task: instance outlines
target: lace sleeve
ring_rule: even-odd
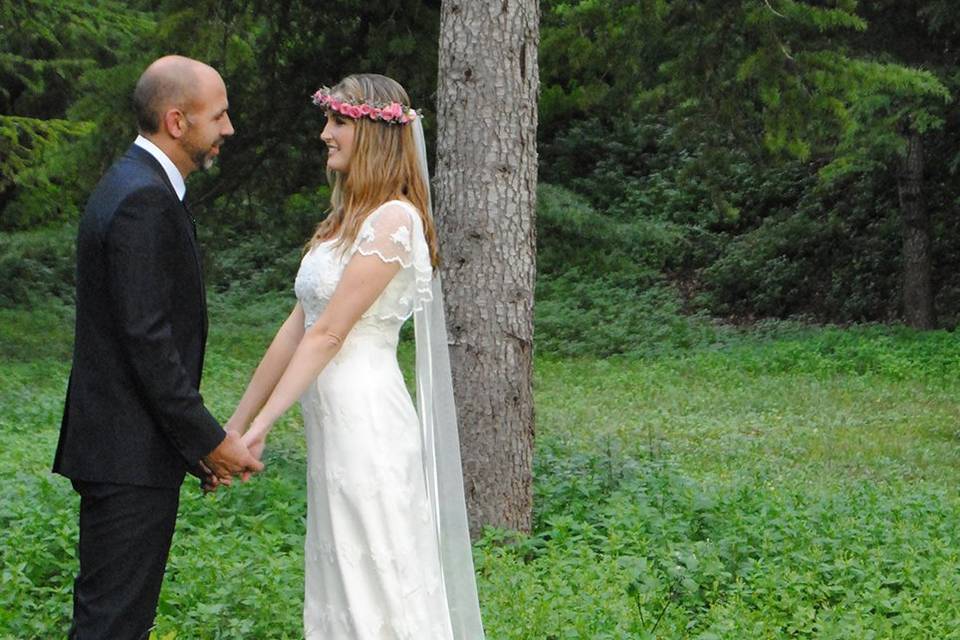
[[[411,205],[397,201],[392,201],[375,210],[363,223],[350,253],[368,256],[375,255],[385,262],[398,262],[403,270],[366,315],[405,319],[432,298],[431,280],[433,275],[429,252],[419,215]]]
[[[364,221],[354,244],[353,253],[359,253],[363,255],[376,255],[386,262],[399,262],[403,268],[411,266],[413,258],[413,246],[414,214],[398,203],[389,203],[376,210]]]

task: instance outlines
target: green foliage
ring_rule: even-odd
[[[74,294],[75,229],[65,227],[57,230],[24,232],[14,234],[0,233],[0,306],[41,304],[51,299],[64,302],[72,302]]]
[[[882,185],[861,182],[850,189],[809,191],[779,211],[770,211],[760,224],[723,242],[721,252],[700,273],[704,304],[714,312],[726,315],[745,314],[762,317],[806,316],[822,321],[836,320],[847,321],[884,320],[895,318],[899,311],[899,247],[883,241],[898,232],[899,222],[892,194]],[[878,206],[887,201],[888,207]]]
[[[901,228],[897,223],[896,171],[908,136],[920,133],[926,145],[924,195],[934,221],[937,265],[933,283],[948,327],[953,321],[957,286],[952,216],[956,198],[954,174],[958,166],[955,92],[960,84],[955,73],[960,27],[953,12],[940,0],[815,2],[803,0],[676,3],[582,2],[544,3],[541,122],[541,177],[587,197],[599,212],[626,221],[642,218],[678,224],[671,258],[661,273],[685,293],[686,305],[720,315],[784,317],[797,312],[837,321],[898,317]]]
[[[81,135],[90,131],[89,124],[55,119],[46,120],[17,116],[0,115],[0,154],[7,159],[0,168],[0,190],[5,190],[11,187],[19,175],[37,161],[47,147],[59,144],[67,137]]]
[[[542,358],[536,360],[535,530],[528,536],[489,529],[473,550],[487,636],[507,640],[558,638],[721,639],[952,637],[960,620],[958,464],[955,421],[960,393],[960,347],[952,334],[873,326],[821,329],[784,322],[766,323],[716,344],[642,358]],[[305,455],[301,423],[295,411],[280,424],[266,450],[267,472],[245,485],[205,498],[191,481],[183,488],[179,523],[161,598],[156,639],[301,638]],[[44,304],[29,311],[0,309],[0,405],[9,463],[0,474],[6,488],[0,498],[0,637],[36,640],[66,635],[76,570],[76,499],[66,480],[50,475],[69,361],[72,322],[68,308]],[[212,297],[212,333],[203,392],[215,415],[228,414],[289,306],[289,294],[253,297],[234,293]],[[412,358],[406,348],[401,362],[409,370]]]
[[[574,353],[646,352],[657,341],[697,343],[704,322],[689,312],[744,319],[801,315],[832,322],[888,320],[899,316],[901,227],[898,222],[897,166],[906,136],[921,133],[926,152],[924,194],[933,222],[934,286],[942,326],[952,326],[960,315],[960,229],[956,221],[957,111],[960,24],[949,0],[748,0],[699,2],[552,0],[543,2],[539,147],[541,188],[538,305],[538,349]],[[383,71],[403,81],[416,105],[427,106],[428,140],[434,124],[429,112],[435,86],[439,3],[402,0],[363,5],[351,0],[328,2],[321,11],[305,0],[271,2],[167,0],[152,8],[142,3],[0,0],[0,23],[9,35],[0,45],[0,184],[0,230],[59,226],[76,218],[94,182],[134,136],[128,98],[141,69],[156,56],[173,50],[208,61],[222,71],[228,87],[236,132],[213,170],[190,178],[189,197],[200,221],[213,290],[286,291],[302,244],[324,211],[323,145],[319,142],[320,116],[305,96],[351,71]]]
[[[213,252],[209,252],[211,267],[207,286],[216,291],[234,291],[254,294],[267,292],[290,291],[302,256],[302,243],[290,244],[282,243],[270,238],[224,236],[217,239],[216,243],[223,247]]]
[[[74,181],[73,164],[62,159],[72,145],[94,133],[93,119],[76,118],[68,114],[71,106],[82,94],[82,78],[103,66],[111,66],[134,48],[139,39],[153,26],[147,14],[115,0],[84,2],[73,0],[0,0],[0,28],[4,35],[0,45],[0,230],[27,228],[60,222],[75,217],[78,209],[75,193],[62,187]]]
[[[542,278],[537,290],[538,298],[536,309],[536,347],[539,353],[574,355],[651,354],[710,343],[715,339],[716,332],[705,317],[681,314],[682,302],[677,293],[666,285],[633,289],[615,279],[584,274],[575,269],[555,278]]]
[[[748,341],[741,338],[730,340],[730,355],[736,357],[740,369],[753,375],[803,375],[821,379],[849,376],[875,378],[890,383],[920,384],[932,390],[949,388],[960,366],[960,353],[953,333],[944,331],[920,333],[899,326],[863,325],[850,328],[827,327],[816,329],[800,324],[773,322],[759,325],[746,334]]]
[[[943,126],[942,112],[951,95],[940,79],[928,71],[911,67],[903,62],[879,61],[858,56],[853,48],[837,38],[853,39],[850,34],[864,31],[868,25],[856,12],[857,2],[840,2],[833,6],[790,0],[768,3],[750,2],[714,4],[700,11],[697,24],[678,28],[689,37],[694,31],[724,28],[740,36],[734,43],[724,42],[718,56],[705,64],[718,66],[720,72],[705,78],[693,72],[705,65],[688,48],[664,65],[669,95],[688,95],[712,90],[713,85],[722,92],[718,100],[695,103],[679,103],[679,114],[690,116],[694,112],[730,115],[726,120],[733,126],[762,126],[765,146],[773,152],[786,152],[805,161],[816,151],[818,155],[836,155],[845,164],[863,156],[882,160],[896,157],[902,150],[902,136],[906,130],[925,131]],[[752,105],[734,92],[726,91],[732,79],[757,99]],[[732,105],[745,111],[737,115],[728,110]]]
[[[826,179],[834,179],[853,170],[862,171],[880,167],[903,154],[905,146],[904,135],[912,130],[922,134],[941,129],[944,125],[945,107],[952,99],[950,92],[935,75],[926,70],[908,69],[896,64],[844,59],[822,53],[818,57],[825,68],[835,70],[841,85],[846,97],[842,112],[843,130],[840,136],[835,159],[820,171]]]
[[[639,217],[627,222],[599,213],[582,198],[560,187],[542,185],[539,191],[537,223],[538,251],[538,276],[535,313],[536,344],[538,351],[568,355],[631,353],[638,354],[685,347],[711,340],[713,333],[705,319],[681,315],[681,300],[660,274],[678,240],[680,228],[667,222]]]
[[[233,290],[250,294],[278,291],[291,291],[305,245],[312,235],[315,227],[324,216],[329,202],[329,189],[325,186],[314,190],[293,194],[278,207],[258,207],[248,214],[252,229],[241,232],[236,229],[224,229],[203,225],[200,232],[201,242],[207,253],[207,281],[209,286],[218,291]],[[231,200],[224,198],[219,204],[229,209]]]
[[[665,50],[660,48],[664,16],[668,13],[669,3],[662,0],[627,1],[623,0],[547,0],[541,3],[543,12],[540,55],[541,79],[541,93],[539,105],[541,139],[551,140],[569,119],[588,114],[605,116],[604,121],[611,122],[629,115],[636,93],[650,87]]]
[[[11,161],[0,170],[9,170],[9,184],[14,195],[4,209],[0,229],[7,230],[30,229],[61,224],[78,218],[82,202],[77,184],[84,172],[77,169],[82,159],[76,151],[90,139],[95,127],[92,123],[63,120],[45,120],[0,116],[0,134],[9,133],[11,142],[9,149]],[[27,144],[21,145],[21,140],[29,140]]]
[[[614,275],[620,271],[637,280],[655,277],[666,263],[679,238],[681,229],[667,221],[638,217],[623,221],[597,211],[582,197],[564,188],[543,183],[538,190],[537,227],[539,267],[540,273],[557,274],[575,267],[598,274]]]

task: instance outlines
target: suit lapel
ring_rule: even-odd
[[[203,344],[207,343],[208,323],[205,288],[204,280],[202,276],[202,261],[197,240],[196,223],[191,211],[185,200],[181,202],[186,216],[190,224],[190,234],[194,255],[197,262],[197,267],[200,274],[199,283],[200,281],[201,302],[203,325]]]
[[[200,302],[202,311],[203,339],[203,345],[207,341],[208,324],[205,289],[202,266],[202,262],[197,242],[195,225],[194,220],[185,202],[179,199],[174,188],[162,166],[149,152],[134,144],[129,149],[126,155],[135,161],[147,167],[158,175],[170,191],[171,196],[178,202],[181,215],[175,216],[188,239],[195,261],[200,287]]]
[[[186,233],[199,269],[201,262],[196,239],[196,232],[192,217],[185,203],[180,200],[164,169],[149,152],[133,144],[128,153],[133,159],[148,167],[160,177],[169,190],[172,197],[178,202],[181,215],[177,216],[178,222]]]

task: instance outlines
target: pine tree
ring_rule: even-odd
[[[898,37],[872,37],[870,17],[895,30],[904,29],[904,21],[886,16],[895,7],[911,26],[949,23],[954,17],[944,0],[873,0],[860,6],[856,0],[837,0],[827,3],[811,0],[708,0],[699,2],[557,1],[551,4],[546,38],[568,39],[576,44],[566,53],[572,73],[546,79],[545,100],[562,108],[636,117],[640,113],[656,113],[673,128],[676,145],[705,145],[717,152],[700,154],[699,162],[723,164],[730,145],[749,150],[758,163],[779,156],[817,163],[824,181],[839,180],[854,173],[899,168],[904,236],[904,318],[914,326],[927,328],[933,324],[929,252],[929,225],[922,210],[923,140],[927,133],[942,128],[952,98],[943,78],[923,64],[929,54],[912,58],[891,51]],[[622,99],[633,87],[632,101]],[[591,76],[603,79],[589,84]]]
[[[133,42],[153,26],[150,15],[113,0],[0,0],[0,212],[21,190],[42,189],[50,184],[48,174],[42,165],[47,154],[65,142],[90,133],[93,129],[93,123],[68,117],[68,108],[78,96],[81,78],[93,70],[114,65],[130,52]],[[36,209],[23,208],[15,215],[5,210],[0,229],[43,222],[48,214],[41,203]]]

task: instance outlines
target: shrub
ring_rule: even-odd
[[[768,217],[754,229],[725,240],[720,256],[701,271],[708,306],[713,313],[782,318],[805,314],[818,320],[836,322],[890,320],[897,317],[899,305],[899,245],[888,240],[896,235],[896,213],[877,219],[865,219],[866,211],[853,205],[842,215],[835,210],[823,210],[823,197],[811,196],[808,202],[793,211]]]
[[[596,211],[584,198],[558,186],[542,185],[539,191],[538,218],[538,277],[535,311],[536,346],[539,351],[567,355],[608,355],[620,353],[650,353],[672,348],[681,348],[712,340],[712,329],[702,317],[683,315],[681,297],[661,274],[673,250],[681,240],[679,227],[668,222],[640,218],[627,222],[617,220]]]
[[[629,287],[614,279],[584,274],[575,269],[559,277],[542,279],[538,285],[538,298],[535,309],[536,321],[535,340],[538,352],[562,355],[597,355],[604,356],[616,354],[646,355],[711,343],[716,339],[716,331],[704,316],[698,315],[687,316],[681,313],[680,296],[665,283],[647,287]]]
[[[0,306],[28,305],[53,298],[69,302],[73,302],[75,277],[75,228],[71,225],[53,229],[14,233],[0,233]]]

